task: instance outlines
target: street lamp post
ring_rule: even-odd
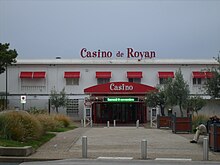
[[[6,92],[5,97],[6,95],[5,102],[5,108],[7,111],[8,105],[7,107],[8,97],[8,78],[7,80],[8,75],[7,68],[7,63],[6,66]]]

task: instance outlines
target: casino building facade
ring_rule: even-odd
[[[68,115],[76,120],[82,119],[84,115],[90,116],[94,123],[103,123],[115,120],[120,123],[133,123],[138,120],[142,123],[146,123],[149,119],[150,108],[145,105],[145,97],[146,93],[155,90],[155,86],[162,86],[166,78],[174,78],[176,70],[181,69],[184,78],[187,82],[189,86],[191,95],[199,94],[209,101],[207,105],[203,108],[202,113],[211,114],[219,114],[215,109],[220,106],[218,102],[214,102],[209,100],[209,96],[206,95],[203,87],[205,82],[212,75],[206,69],[216,67],[218,63],[214,60],[170,60],[166,59],[130,60],[82,60],[78,59],[72,60],[63,59],[45,60],[17,60],[17,63],[8,68],[8,85],[8,107],[11,109],[22,109],[26,110],[33,109],[44,109],[52,113],[55,112],[54,108],[50,103],[49,97],[52,88],[59,92],[64,88],[68,96],[68,105],[64,108],[60,108],[60,112]],[[5,85],[6,73],[0,75],[0,92],[5,92]],[[21,103],[21,96],[25,96],[26,100],[25,103]],[[178,112],[177,107],[173,110]]]

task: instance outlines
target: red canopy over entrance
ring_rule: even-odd
[[[147,122],[147,108],[143,98],[147,92],[156,90],[156,88],[147,85],[130,82],[109,82],[109,83],[92,86],[84,89],[85,94],[90,94],[90,101],[92,101],[92,120],[96,123],[105,123],[108,121],[113,122],[114,119],[119,123],[135,123],[138,119],[142,123]]]
[[[130,82],[109,82],[111,83],[102,84],[89,87],[85,89],[84,88],[84,93],[89,94],[146,94],[146,93],[157,89],[155,88],[147,85]]]

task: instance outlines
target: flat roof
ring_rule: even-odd
[[[109,60],[105,59],[100,60],[88,59],[17,59],[17,63],[15,64],[22,65],[37,65],[48,64],[46,65],[53,64],[63,65],[80,64],[89,64],[94,65],[101,64],[99,65],[106,64],[110,64],[108,65],[117,64],[130,64],[128,65],[137,64],[142,64],[140,65],[147,64],[151,64],[166,65],[170,64],[187,65],[216,65],[219,63],[214,59],[154,59],[136,60],[116,59]]]

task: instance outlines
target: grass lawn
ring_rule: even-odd
[[[67,127],[61,127],[54,130],[53,132],[64,132],[72,130],[78,127],[75,127],[77,126],[71,125]]]
[[[0,137],[0,146],[7,147],[18,147],[31,146],[35,149],[39,148],[42,145],[57,135],[54,133],[47,133],[39,139],[37,140],[30,140],[26,142],[22,142],[11,140],[7,140]],[[77,129],[77,127],[73,125],[69,125],[71,126],[64,128],[60,127],[62,128],[57,128],[57,129],[53,131],[55,132],[64,132],[75,129],[76,127]]]
[[[45,143],[57,135],[53,133],[48,133],[46,134],[39,139],[37,140],[32,140],[25,142],[21,142],[12,140],[8,140],[1,138],[0,139],[0,146],[9,147],[16,147],[31,146],[35,149],[36,149],[41,146],[41,145]]]

